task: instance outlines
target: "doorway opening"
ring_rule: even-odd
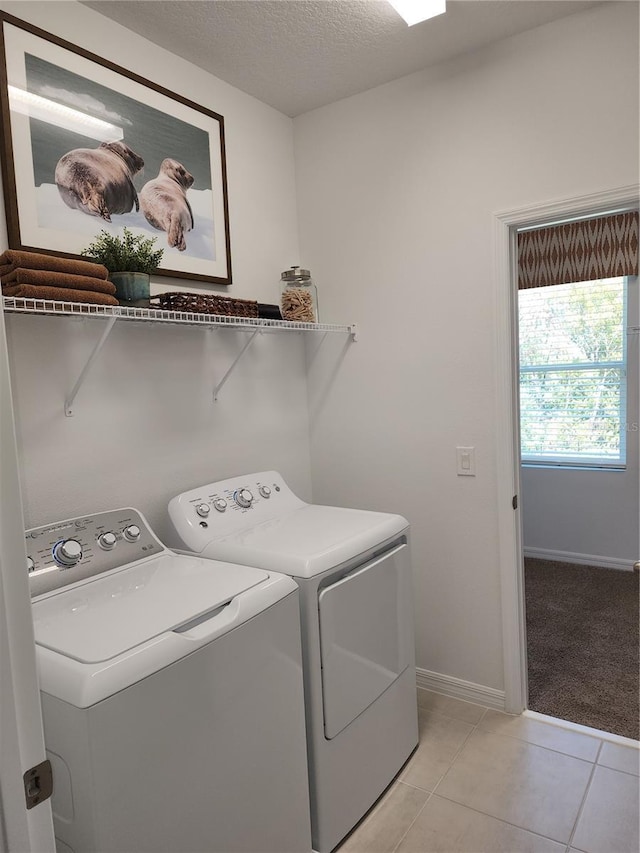
[[[632,569],[640,554],[640,357],[638,350],[640,307],[637,270],[638,211],[629,210],[563,217],[561,221],[511,225],[513,322],[515,393],[514,429],[520,498],[519,560],[523,611],[522,633],[526,637],[525,704],[531,710],[638,740],[638,576]]]

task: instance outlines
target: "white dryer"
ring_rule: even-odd
[[[307,504],[296,497],[277,472],[269,471],[204,485],[175,497],[169,504],[169,515],[183,544],[197,555],[289,574],[299,585],[307,726],[313,848],[320,853],[331,851],[365,814],[397,774],[418,743],[418,730],[408,521],[397,515]]]
[[[264,570],[174,554],[159,542],[138,510],[125,508],[50,524],[27,531],[26,538],[46,747],[53,770],[53,812],[58,853],[143,853],[191,853],[204,850],[219,853],[297,853],[311,849],[298,597],[298,589],[290,578]]]

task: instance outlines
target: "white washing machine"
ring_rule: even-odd
[[[138,510],[126,508],[51,524],[28,531],[26,539],[47,754],[52,764],[54,822],[58,853],[140,853],[251,852],[311,851],[298,592],[292,579],[263,570],[174,554],[159,542]]]
[[[205,485],[175,497],[169,504],[169,515],[184,545],[197,555],[284,573],[295,579],[300,589],[300,601],[310,784],[313,850],[324,853],[332,850],[359,821],[394,778],[418,743],[417,707],[408,522],[398,515],[306,504],[295,496],[277,472],[270,471]]]

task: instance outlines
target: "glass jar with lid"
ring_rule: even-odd
[[[317,291],[309,270],[303,269],[298,266],[293,266],[281,273],[281,312],[283,319],[291,321],[314,323],[318,322],[318,306]]]

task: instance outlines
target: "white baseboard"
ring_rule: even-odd
[[[615,569],[628,571],[632,571],[634,560],[585,554],[531,547],[524,547],[524,557],[526,557],[584,565]]]
[[[505,695],[504,691],[499,690],[470,682],[464,680],[419,668],[416,668],[416,681],[418,687],[450,697],[502,711],[505,709]]]

